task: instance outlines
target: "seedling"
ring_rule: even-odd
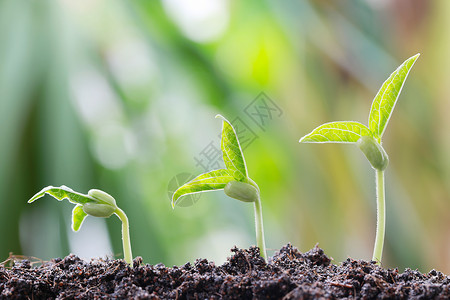
[[[47,194],[52,196],[59,201],[66,199],[70,202],[76,205],[72,211],[72,228],[76,233],[80,228],[87,215],[98,217],[108,218],[115,213],[122,222],[122,236],[124,256],[125,261],[130,265],[132,262],[132,254],[129,233],[128,219],[125,213],[117,206],[114,198],[110,195],[100,190],[94,189],[89,190],[88,195],[86,195],[76,192],[65,186],[58,187],[48,186],[33,196],[27,203],[31,203]]]
[[[385,229],[385,200],[384,173],[389,161],[388,156],[382,146],[381,138],[385,130],[405,81],[412,67],[420,54],[416,54],[408,59],[394,71],[381,87],[373,101],[368,120],[369,126],[367,127],[359,122],[347,121],[326,123],[318,127],[308,134],[300,139],[300,142],[307,143],[343,143],[356,144],[364,154],[376,172],[377,214],[377,225],[375,242],[373,256],[372,260],[376,261],[377,263],[381,262],[384,241]]]
[[[224,190],[225,194],[232,198],[245,202],[254,202],[255,220],[257,246],[259,247],[261,255],[265,260],[267,258],[264,237],[262,211],[259,186],[248,176],[247,169],[242,150],[235,131],[230,122],[220,115],[215,116],[223,120],[221,143],[221,149],[223,154],[223,158],[226,168],[211,171],[200,175],[178,188],[174,193],[172,197],[172,209],[179,202],[181,197],[186,195],[209,191]]]

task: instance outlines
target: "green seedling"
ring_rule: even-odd
[[[223,120],[221,143],[221,149],[223,154],[223,158],[226,168],[211,171],[200,175],[178,188],[174,193],[172,197],[172,208],[179,204],[182,196],[203,192],[220,190],[224,190],[225,194],[230,197],[245,202],[253,202],[255,214],[255,221],[257,245],[259,247],[261,255],[265,260],[267,258],[264,237],[262,211],[259,186],[248,176],[247,169],[242,150],[235,131],[230,122],[220,115],[215,116]]]
[[[377,263],[381,262],[384,241],[385,229],[385,198],[384,173],[389,161],[388,156],[382,146],[381,139],[385,130],[405,81],[412,67],[420,54],[416,54],[408,59],[394,71],[381,87],[373,101],[369,116],[368,127],[360,123],[351,121],[333,122],[324,124],[318,127],[308,134],[300,139],[300,142],[307,143],[343,143],[354,144],[358,146],[364,154],[376,172],[377,214],[377,225],[375,242],[373,256],[372,260],[376,261]]]
[[[129,233],[128,219],[125,213],[117,206],[114,198],[105,192],[95,189],[91,189],[86,195],[76,192],[65,186],[58,187],[48,186],[33,196],[27,203],[31,203],[47,194],[52,196],[59,201],[66,199],[71,203],[76,205],[72,211],[72,228],[76,233],[80,228],[87,215],[98,217],[109,218],[112,214],[116,214],[122,223],[122,236],[124,256],[125,261],[130,265],[132,262],[132,254]]]

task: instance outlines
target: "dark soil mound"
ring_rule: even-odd
[[[407,269],[404,273],[399,273],[397,269],[383,269],[370,262],[348,259],[338,266],[331,264],[329,259],[320,248],[316,247],[308,252],[302,254],[294,247],[288,244],[272,257],[271,261],[267,264],[260,258],[258,249],[253,247],[247,250],[232,248],[233,256],[221,266],[216,267],[214,263],[200,258],[193,264],[188,263],[179,267],[168,268],[161,264],[155,265],[141,265],[141,258],[136,258],[132,268],[121,260],[92,261],[88,263],[71,254],[63,259],[55,259],[33,269],[29,260],[22,260],[10,268],[0,267],[0,299],[99,299],[223,299],[331,299],[337,298],[386,299],[450,299],[450,278],[434,270],[426,274]]]

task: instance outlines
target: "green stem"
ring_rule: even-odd
[[[262,209],[261,202],[259,194],[258,195],[257,201],[254,202],[255,220],[256,237],[257,241],[257,245],[259,248],[261,257],[265,260],[267,260],[266,248],[265,246],[264,233],[263,224]]]
[[[377,262],[377,265],[381,263],[385,232],[385,198],[384,175],[384,171],[376,170],[376,182],[377,204],[377,222],[376,235],[373,256],[372,260]]]
[[[118,206],[114,213],[117,215],[122,222],[122,238],[124,255],[124,259],[127,263],[131,265],[132,263],[132,255],[130,239],[129,232],[129,228],[128,219],[126,215]]]

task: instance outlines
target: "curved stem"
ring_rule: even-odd
[[[372,260],[377,262],[377,264],[380,264],[382,258],[382,254],[384,242],[385,230],[385,199],[384,176],[384,171],[376,170],[376,182],[377,204],[377,222],[376,235],[373,256]]]
[[[255,223],[256,235],[257,245],[259,248],[261,257],[265,260],[267,260],[266,248],[265,246],[264,233],[263,224],[262,209],[260,197],[258,192],[258,196],[257,201],[254,202],[255,219]]]
[[[131,265],[132,263],[132,255],[130,239],[129,232],[129,228],[128,219],[124,211],[117,207],[117,208],[114,213],[117,215],[122,222],[122,238],[124,255],[124,259],[127,263]]]

